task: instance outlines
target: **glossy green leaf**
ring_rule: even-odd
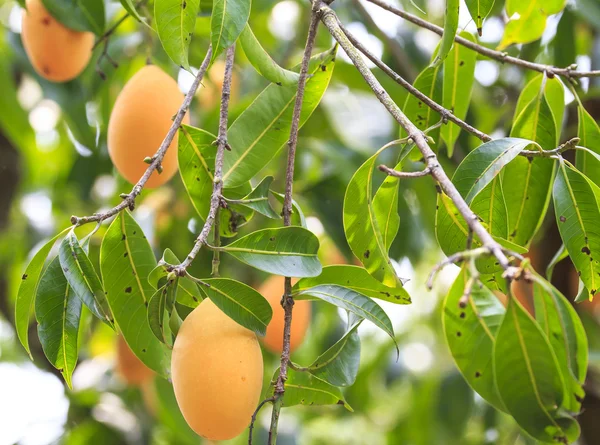
[[[545,77],[543,73],[539,73],[532,78],[525,86],[521,92],[518,99],[514,115],[515,120],[531,102],[539,96],[542,86],[542,82],[545,82],[544,91],[544,96],[549,106],[555,121],[557,130],[556,143],[558,143],[560,136],[561,124],[564,118],[565,109],[564,88],[561,82],[557,77],[551,78]]]
[[[90,310],[96,317],[112,326],[114,320],[102,284],[87,255],[81,246],[73,230],[71,230],[63,240],[59,249],[59,255],[60,263],[66,279],[75,294]]]
[[[506,0],[506,9],[507,15],[510,19],[505,28],[504,35],[498,49],[503,49],[514,43],[529,43],[541,38],[546,27],[546,21],[548,16],[559,13],[563,9],[566,4],[566,0],[532,0],[528,1],[516,0]]]
[[[44,353],[48,360],[56,369],[60,370],[69,388],[72,388],[71,377],[78,359],[78,336],[82,307],[82,303],[69,286],[61,268],[59,258],[55,257],[46,269],[39,284],[35,301],[35,312],[38,323],[38,335]]]
[[[211,287],[202,286],[201,290],[206,296],[229,317],[242,326],[252,331],[261,336],[266,335],[266,329],[272,317],[272,309],[268,301],[259,293],[248,285],[232,279],[224,278],[211,278],[203,280]]]
[[[288,378],[285,384],[285,390],[284,403],[286,407],[301,405],[311,406],[316,405],[342,405],[349,411],[353,411],[349,404],[345,401],[342,393],[340,389],[307,372],[298,372],[288,368]],[[277,379],[279,372],[279,367],[274,374],[273,380]],[[270,390],[271,394],[273,393],[273,386]]]
[[[221,53],[235,43],[239,36],[246,26],[250,14],[251,4],[251,0],[214,0],[211,18],[211,41],[213,52],[211,62],[215,60]]]
[[[455,116],[461,119],[465,119],[469,107],[474,79],[477,53],[461,45],[456,44],[448,56],[443,67],[443,93],[442,104],[446,109],[451,110]],[[441,137],[445,142],[449,158],[453,155],[454,146],[460,133],[460,127],[451,122],[449,122],[441,128]],[[467,32],[461,32],[460,36],[470,41],[475,42],[474,36]]]
[[[289,138],[293,108],[297,91],[295,87],[287,87],[270,84],[236,120],[228,130],[228,141],[232,149],[224,157],[224,172],[223,179],[226,186],[231,187],[239,186],[249,180],[263,168],[279,151]],[[307,80],[302,109],[300,124],[304,124],[316,108],[326,90],[333,73],[336,47],[329,51],[312,57],[308,72],[310,76]]]
[[[533,143],[530,140],[517,138],[502,138],[485,143],[481,145],[466,156],[459,166],[453,178],[453,182],[468,204],[472,203],[474,199],[502,170],[506,165],[514,159],[527,147]]]
[[[585,394],[582,387],[587,372],[588,358],[588,345],[586,333],[580,319],[570,302],[551,284],[536,274],[533,282],[535,310],[536,319],[550,343],[558,360],[566,387],[564,406],[568,411],[576,413],[581,410],[581,402]]]
[[[273,209],[269,201],[270,186],[273,180],[273,176],[267,176],[247,195],[240,199],[225,199],[230,203],[232,203],[247,207],[259,213],[272,219],[282,219]]]
[[[380,228],[382,240],[386,250],[388,252],[397,235],[400,225],[400,216],[398,210],[399,188],[400,179],[389,174],[377,190],[373,199],[372,204],[373,212],[377,221],[377,226]],[[401,162],[395,168],[401,169]]]
[[[200,5],[200,0],[154,0],[154,16],[156,23],[156,27],[159,38],[165,51],[174,63],[183,68],[189,70],[188,51],[195,25],[196,19]]]
[[[580,139],[580,145],[587,148],[600,156],[600,126],[582,105],[578,106],[578,117],[579,121],[578,128],[578,136]],[[582,150],[577,150],[576,155],[576,168],[585,175],[597,185],[600,186],[600,161],[590,153]]]
[[[278,85],[291,86],[298,85],[299,74],[285,69],[278,65],[263,48],[247,23],[240,35],[239,40],[246,56],[251,64],[257,72],[268,80]]]
[[[309,372],[319,378],[335,386],[341,387],[353,385],[356,379],[360,362],[361,343],[357,331],[360,321],[350,327],[343,337],[315,360],[308,368]]]
[[[445,60],[453,46],[458,27],[460,0],[446,0],[444,20],[444,29],[439,49],[432,64],[434,66],[438,66]]]
[[[31,357],[28,339],[28,331],[29,323],[34,311],[35,298],[46,259],[57,239],[67,231],[72,229],[68,227],[46,242],[36,253],[31,260],[22,276],[15,302],[15,329],[18,337],[21,343]]]
[[[561,261],[568,257],[568,252],[564,244],[561,244],[560,248],[555,254],[548,265],[546,269],[546,276],[547,280],[551,281],[553,274],[555,266]]]
[[[161,342],[167,346],[172,347],[172,338],[168,323],[170,312],[167,308],[170,297],[173,305],[175,291],[177,284],[173,282],[168,282],[156,291],[150,298],[147,308],[147,321],[150,328],[155,337]]]
[[[546,337],[540,327],[514,297],[510,298],[505,316],[496,336],[493,358],[496,387],[505,407],[522,429],[534,438],[546,443],[571,443],[579,436],[579,428],[577,423],[572,417],[568,416],[563,408],[564,394],[564,383],[556,357]]]
[[[77,31],[90,31],[100,36],[104,32],[105,26],[105,9],[103,0],[41,0],[44,6],[52,16],[67,27]]]
[[[483,21],[488,16],[492,9],[495,0],[465,0],[465,2],[470,14],[476,25],[478,30],[479,35],[482,35]]]
[[[424,131],[440,121],[441,117],[439,113],[426,106],[421,100],[412,95],[408,95],[404,104],[403,111],[410,120],[416,125],[419,130]],[[413,86],[431,99],[438,103],[442,103],[443,99],[443,79],[441,66],[429,66],[420,73],[413,83]],[[439,136],[439,128],[428,133],[437,143]],[[406,132],[401,129],[400,134],[401,138],[407,136]]]
[[[380,150],[371,157],[355,172],[348,185],[344,196],[343,219],[344,232],[349,245],[353,253],[362,263],[370,274],[387,286],[396,288],[399,284],[399,280],[388,256],[388,249],[384,240],[380,223],[386,224],[389,219],[390,209],[381,204],[375,207],[372,194],[373,170],[377,159],[382,150]],[[398,204],[388,200],[388,205]],[[376,209],[383,213],[376,214]]]
[[[523,246],[528,246],[541,224],[546,213],[550,198],[551,185],[555,168],[554,160],[547,158],[528,158],[520,157],[511,162],[503,171],[503,182],[505,195],[511,198],[506,201],[509,218],[509,233],[508,240]],[[537,142],[542,149],[547,150],[555,149],[558,144],[558,138],[554,116],[546,95],[538,90],[538,94],[529,102],[516,117],[510,136],[525,138]]]
[[[558,24],[555,38],[553,39],[554,55],[554,65],[558,67],[567,67],[576,62],[577,52],[577,41],[576,36],[577,18],[573,9],[569,8],[565,8]]]
[[[465,283],[468,278],[467,270],[463,268],[451,288],[444,301],[443,306],[442,322],[445,335],[449,348],[458,368],[470,386],[489,403],[498,409],[503,410],[503,405],[495,388],[492,359],[492,354],[497,330],[502,321],[505,312],[505,308],[491,291],[485,286],[474,285],[469,299],[465,307],[461,307],[460,301],[464,293]]]
[[[123,7],[131,17],[133,17],[137,20],[142,23],[145,23],[144,18],[140,15],[138,11],[137,12],[136,3],[132,0],[120,0],[120,2]]]
[[[111,224],[103,239],[100,255],[100,266],[108,300],[118,326],[130,348],[138,358],[150,368],[163,376],[168,376],[170,367],[170,352],[166,346],[156,340],[147,322],[146,307],[154,291],[147,278],[156,265],[154,254],[142,230],[130,214],[126,211],[120,213]]]
[[[256,231],[220,249],[235,257],[241,261],[260,270],[277,275],[296,277],[318,276],[321,272],[322,268],[317,256],[319,245],[318,238],[311,232],[301,227],[294,226],[280,228],[264,229]]]
[[[598,223],[600,219],[600,188],[578,171],[561,160],[554,184],[553,193],[555,212],[560,235],[572,261],[591,298],[600,290],[600,227]]]
[[[329,303],[333,305],[351,312],[365,319],[370,321],[385,332],[395,341],[393,327],[391,321],[383,309],[375,302],[370,298],[354,290],[337,285],[319,285],[314,287],[302,290],[294,294],[294,298],[301,300],[311,300],[318,299]]]
[[[362,267],[351,265],[333,265],[323,267],[321,274],[316,277],[303,278],[296,283],[294,287],[295,290],[303,290],[324,284],[339,285],[351,289],[368,297],[375,298],[397,304],[411,304],[411,299],[408,293],[399,283],[397,287],[387,287],[372,276]]]
[[[182,124],[179,134],[178,157],[179,170],[182,180],[194,207],[201,218],[205,220],[208,214],[213,187],[213,176],[216,151],[213,143],[217,138],[209,132]],[[252,210],[242,206],[232,205],[227,208],[220,210],[220,232],[222,237],[234,237],[237,233],[237,229],[251,219],[253,214]],[[224,193],[228,198],[237,199],[244,197],[252,189],[247,182],[235,188],[225,188]]]

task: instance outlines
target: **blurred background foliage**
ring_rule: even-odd
[[[107,75],[104,81],[95,70],[98,53],[78,80],[54,85],[34,74],[20,43],[20,9],[15,1],[0,0],[0,444],[194,444],[201,443],[182,420],[169,383],[159,379],[143,385],[127,385],[117,368],[116,335],[97,321],[82,335],[80,361],[73,377],[73,391],[66,391],[62,380],[44,358],[36,335],[31,335],[34,364],[18,344],[12,325],[14,300],[24,265],[39,243],[68,225],[71,214],[84,215],[114,205],[131,186],[114,173],[106,148],[106,131],[112,105],[125,82],[145,63],[147,55],[176,79],[184,92],[194,78],[171,63],[154,35],[129,18],[110,39],[109,53],[120,65],[115,69],[106,60],[98,67]],[[381,303],[393,321],[401,351],[398,358],[391,341],[366,322],[359,330],[363,343],[360,369],[356,383],[344,392],[354,414],[339,407],[285,408],[280,427],[281,444],[526,444],[515,423],[477,398],[456,370],[443,339],[440,302],[458,269],[449,269],[441,275],[433,292],[426,292],[424,283],[431,268],[442,256],[434,239],[435,188],[430,180],[402,181],[400,203],[401,229],[391,251],[413,300],[411,307]],[[295,194],[309,219],[309,227],[321,237],[323,262],[352,261],[342,228],[342,198],[351,175],[377,148],[397,136],[397,126],[368,90],[361,77],[340,51],[329,91],[300,135]],[[340,0],[334,8],[351,31],[390,66],[411,81],[427,65],[439,38],[369,4]],[[581,69],[600,69],[600,4],[595,0],[572,0],[562,15],[550,17],[542,40],[508,48],[508,52],[526,59],[564,66],[577,62]],[[179,176],[166,186],[143,194],[135,212],[158,257],[167,246],[183,258],[192,244],[200,223],[187,197]],[[468,121],[494,137],[506,136],[518,96],[531,73],[479,59]],[[254,0],[250,22],[255,33],[274,59],[287,67],[299,62],[306,32],[308,8],[305,2]],[[590,339],[591,365],[581,421],[583,432],[580,442],[591,445],[600,441],[600,380],[594,366],[600,363],[600,314],[591,303],[578,306]],[[292,356],[296,363],[309,364],[343,333],[343,322],[335,308],[313,302],[313,322],[303,346]],[[216,134],[221,67],[216,63],[191,108],[192,124]],[[237,50],[231,122],[266,85]],[[530,252],[535,269],[542,273],[561,243],[551,211]],[[206,51],[210,32],[209,3],[202,3],[203,16],[198,19],[190,51],[190,65],[198,67]],[[222,273],[258,287],[267,276],[226,256],[222,260]],[[497,0],[480,42],[496,48],[504,29],[503,0]],[[568,259],[557,266],[553,282],[570,299],[577,294],[577,278]],[[401,0],[401,6],[417,14],[416,6],[426,11],[428,21],[443,23],[444,0]],[[600,82],[582,79],[583,103],[595,119],[600,120]],[[440,157],[449,174],[479,141],[462,132],[452,158]],[[283,153],[266,166],[263,173],[275,175],[274,190],[282,190]],[[376,69],[375,73],[399,105],[404,103],[406,92]],[[576,110],[569,96],[563,141],[576,135]],[[200,277],[210,274],[210,257],[204,251],[189,272]],[[265,350],[265,389],[279,358]],[[119,2],[106,2],[109,24],[124,14]],[[255,443],[265,442],[268,412],[260,415]],[[317,43],[322,50],[333,45],[330,36],[322,30]],[[463,6],[460,25],[469,31],[476,30]],[[256,219],[240,230],[246,234],[259,226]],[[98,261],[98,245],[91,245],[91,258]],[[229,443],[247,443],[245,435]],[[517,291],[526,302],[527,288]]]

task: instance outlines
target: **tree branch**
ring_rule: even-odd
[[[151,159],[151,163],[144,174],[129,194],[122,194],[123,201],[108,211],[88,216],[79,217],[75,216],[71,216],[71,224],[78,226],[92,222],[101,222],[117,214],[127,208],[133,210],[137,196],[141,193],[145,185],[154,171],[159,170],[162,161],[167,151],[177,132],[208,67],[212,54],[212,49],[210,46],[208,51],[190,88],[186,95],[182,104],[175,116],[172,124],[168,132],[156,153]]]
[[[381,165],[377,168],[381,171],[391,176],[402,178],[414,178],[427,176],[431,174],[431,169],[428,167],[421,171],[414,172],[410,172],[398,171],[384,165]]]
[[[522,67],[533,71],[544,72],[551,76],[556,75],[571,79],[587,77],[600,77],[600,70],[588,71],[576,71],[576,64],[565,68],[560,68],[548,65],[531,62],[515,57],[510,56],[504,52],[493,50],[472,42],[457,35],[454,41],[485,56],[503,63],[507,63]],[[383,0],[367,0],[370,2],[418,26],[431,31],[441,36],[443,35],[443,28],[429,22],[387,3]]]
[[[310,23],[299,76],[298,87],[295,101],[288,145],[288,152],[283,210],[284,226],[291,226],[291,221],[293,198],[293,183],[295,160],[302,107],[310,60],[315,42],[320,16],[320,12],[313,3]],[[279,375],[275,383],[273,407],[268,443],[270,445],[276,445],[279,417],[285,391],[285,382],[287,378],[287,371],[290,355],[290,350],[292,315],[294,300],[292,296],[292,285],[290,277],[285,277],[284,292],[281,302],[284,312],[283,350],[282,350]]]
[[[381,103],[385,106],[388,111],[407,133],[420,151],[428,168],[430,169],[432,177],[436,180],[440,187],[440,191],[445,193],[452,201],[465,220],[468,226],[479,239],[484,247],[491,254],[497,258],[499,264],[507,273],[509,280],[515,273],[508,258],[504,253],[502,247],[486,230],[460,194],[437,160],[437,156],[429,146],[425,136],[406,116],[394,102],[366,65],[359,52],[351,43],[340,27],[334,11],[322,2],[318,2],[318,7],[322,14],[321,19],[331,34],[347,54]]]
[[[170,265],[168,270],[174,272],[180,276],[185,276],[187,268],[193,261],[204,244],[206,244],[211,230],[215,221],[218,216],[219,208],[222,204],[222,198],[223,182],[222,177],[224,153],[228,146],[227,137],[228,115],[229,105],[231,90],[231,83],[235,51],[235,44],[227,48],[225,69],[221,99],[219,125],[217,139],[215,143],[217,147],[215,162],[213,182],[213,189],[211,197],[209,211],[203,227],[195,242],[194,246],[184,261],[178,265]]]
[[[274,402],[275,401],[275,397],[273,396],[268,398],[267,398],[260,402],[253,414],[251,418],[251,422],[249,428],[249,430],[248,445],[252,445],[253,441],[253,431],[257,416],[259,412],[265,404]]]

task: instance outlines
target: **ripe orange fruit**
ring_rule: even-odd
[[[258,290],[269,302],[273,310],[273,316],[267,328],[266,334],[262,341],[263,345],[272,352],[280,354],[283,348],[284,311],[281,305],[281,299],[284,289],[284,278],[279,276],[272,276],[261,285]],[[290,351],[293,351],[301,345],[310,324],[311,314],[311,305],[310,301],[302,300],[296,300],[294,305],[293,312],[291,330]],[[293,283],[298,280],[292,280]]]
[[[149,166],[144,162],[144,158],[153,156],[159,148],[172,124],[172,119],[182,104],[183,98],[176,81],[155,65],[148,65],[139,70],[127,83],[116,100],[108,126],[108,150],[112,161],[118,172],[128,181],[133,184],[137,183]],[[146,188],[155,188],[165,183],[177,172],[177,144],[178,138],[176,134],[162,162],[163,172],[154,171],[146,184]],[[189,123],[189,118],[186,114],[183,123]]]
[[[179,331],[173,348],[171,365],[172,379],[175,395],[182,414],[192,429],[202,437],[212,440],[226,440],[238,436],[248,426],[261,394],[263,375],[263,365],[262,354],[255,334],[227,317],[211,300],[205,299],[185,319]]]
[[[116,371],[120,378],[129,385],[141,386],[149,382],[153,379],[154,375],[153,371],[148,368],[131,350],[122,336],[119,336],[117,342]]]
[[[67,28],[51,16],[40,0],[26,0],[27,10],[23,12],[22,21],[22,31],[21,35],[24,48],[33,67],[39,75],[53,82],[63,82],[73,79],[81,73],[91,59],[94,36],[92,32],[80,32]]]

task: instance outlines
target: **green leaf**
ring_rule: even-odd
[[[578,105],[578,117],[579,121],[578,128],[578,136],[580,139],[580,145],[585,147],[600,156],[600,127],[591,115],[584,109],[582,105]],[[576,168],[600,187],[600,161],[591,154],[582,150],[576,150]]]
[[[446,0],[444,23],[444,30],[439,49],[432,64],[434,66],[439,66],[446,58],[453,46],[458,27],[460,0]]]
[[[298,281],[294,286],[294,290],[303,290],[324,284],[339,285],[353,290],[361,294],[371,298],[375,298],[397,304],[411,304],[411,299],[407,291],[399,284],[394,288],[386,286],[374,278],[362,267],[351,265],[334,265],[323,267],[321,274],[316,277],[304,278]]]
[[[352,312],[360,317],[370,321],[385,332],[395,341],[393,327],[391,321],[383,309],[375,302],[370,298],[354,290],[337,285],[319,285],[314,287],[302,290],[294,294],[294,298],[301,300],[310,300],[319,299],[346,310]]]
[[[427,66],[417,77],[413,83],[413,86],[428,97],[438,103],[442,103],[443,99],[443,82],[441,66]],[[419,130],[424,131],[433,125],[439,122],[441,118],[440,114],[423,104],[421,100],[412,95],[408,95],[404,104],[403,111],[406,116],[416,125]],[[439,138],[439,128],[427,134],[437,142]],[[401,138],[407,136],[405,131],[401,128],[400,135]]]
[[[584,328],[575,310],[568,300],[553,286],[540,276],[534,273],[533,282],[535,313],[536,319],[550,343],[558,360],[566,387],[564,407],[569,411],[576,413],[580,411],[583,398],[585,394],[582,387],[587,372],[588,356],[588,343]]]
[[[44,244],[33,257],[27,267],[22,277],[17,294],[15,302],[15,329],[18,337],[25,350],[31,356],[28,340],[28,331],[29,323],[34,311],[35,298],[46,259],[57,239],[70,229],[71,231],[71,227],[67,227],[62,231]]]
[[[461,45],[455,44],[443,66],[443,95],[442,104],[446,109],[451,110],[456,117],[465,120],[470,103],[475,71],[477,53]],[[447,146],[448,158],[453,155],[454,146],[460,133],[460,127],[451,122],[449,122],[441,128],[441,136]],[[467,32],[461,32],[460,36],[470,41],[475,42],[474,36]]]
[[[522,157],[516,159],[505,168],[503,174],[504,195],[511,198],[506,201],[509,218],[509,231],[508,240],[520,245],[527,247],[540,226],[546,213],[550,198],[551,186],[555,168],[554,160],[547,158],[526,158]],[[538,143],[543,150],[550,150],[556,148],[558,141],[555,119],[545,94],[538,90],[538,94],[529,102],[515,118],[515,121],[510,136],[526,138]]]
[[[44,353],[48,360],[56,369],[60,370],[69,388],[72,388],[71,377],[78,358],[78,336],[82,307],[82,303],[69,286],[61,268],[59,258],[55,257],[45,271],[38,286],[35,304],[35,312],[38,323],[38,335]]]
[[[179,134],[178,157],[179,171],[183,182],[192,203],[203,222],[208,215],[213,187],[213,175],[216,152],[213,143],[217,137],[204,130],[188,126],[182,124]],[[232,205],[227,208],[220,210],[220,231],[222,237],[232,237],[237,235],[237,229],[252,218],[253,210],[237,205]],[[251,189],[250,184],[246,182],[235,188],[225,188],[223,193],[232,199],[241,198],[248,194]]]
[[[240,35],[239,40],[248,60],[258,73],[268,80],[278,85],[289,86],[297,85],[299,77],[298,73],[284,69],[276,63],[264,49],[252,31],[249,25],[247,24]]]
[[[285,390],[284,403],[286,407],[301,405],[311,406],[316,405],[342,405],[349,411],[354,412],[349,404],[345,401],[340,389],[307,372],[298,372],[288,368],[288,377],[285,384]],[[273,380],[276,380],[279,374],[279,367],[274,374]],[[271,396],[273,393],[273,385],[270,390]]]
[[[211,63],[226,49],[235,43],[247,24],[250,13],[251,5],[251,0],[214,0],[211,19],[211,40],[213,51]]]
[[[268,301],[259,293],[249,286],[238,281],[226,278],[212,278],[203,280],[211,287],[202,287],[202,291],[216,306],[237,323],[261,336],[266,335],[266,329],[272,317],[272,309]]]
[[[300,206],[296,201],[292,199],[292,212],[291,219],[292,225],[299,226],[307,228],[306,219],[304,214]],[[284,194],[276,192],[271,190],[271,193],[275,198],[278,201],[283,205],[284,201]]]
[[[294,104],[297,91],[295,87],[279,86],[271,83],[236,120],[228,130],[228,141],[232,149],[224,157],[224,184],[228,187],[238,186],[249,180],[263,168],[279,151],[289,138]],[[300,124],[302,125],[306,122],[318,105],[328,85],[333,73],[336,47],[331,50],[312,57],[308,72],[310,76],[307,80],[302,109]]]
[[[147,319],[149,327],[156,338],[162,343],[172,348],[172,338],[168,323],[165,324],[165,316],[169,319],[170,312],[167,308],[169,299],[171,299],[171,305],[172,305],[175,297],[174,293],[177,288],[177,283],[172,282],[168,282],[156,291],[151,297],[148,303],[147,310]]]
[[[388,252],[398,232],[400,225],[400,217],[398,211],[399,187],[399,178],[389,174],[377,190],[373,199],[372,206],[377,224],[381,231],[381,236],[386,250]],[[401,169],[401,162],[399,162],[395,169]]]
[[[442,323],[445,335],[449,348],[458,368],[470,386],[489,403],[500,410],[504,410],[503,406],[495,387],[492,360],[492,354],[497,330],[505,313],[504,307],[491,291],[487,287],[479,286],[476,282],[473,287],[471,295],[465,307],[461,307],[460,301],[464,293],[465,283],[468,278],[467,270],[463,268],[452,286],[443,303]]]
[[[548,281],[551,281],[553,274],[555,266],[561,261],[568,257],[568,252],[564,244],[561,244],[560,248],[555,254],[548,265],[546,269],[546,277]]]
[[[163,376],[168,376],[170,367],[170,352],[166,346],[156,340],[147,322],[146,307],[154,291],[147,278],[156,265],[154,254],[142,230],[130,214],[126,211],[120,213],[111,224],[103,239],[100,255],[100,265],[108,300],[118,326],[131,350],[147,366]]]
[[[317,256],[319,245],[318,238],[311,232],[301,227],[294,226],[280,228],[262,229],[243,237],[220,249],[235,257],[239,260],[253,267],[275,275],[298,277],[318,276],[321,272],[322,268]]]
[[[136,8],[136,6],[133,0],[120,0],[120,2],[123,7],[129,15],[133,17],[138,21],[145,24],[144,18],[139,14]]]
[[[232,199],[224,198],[230,203],[241,205],[256,211],[261,214],[272,219],[282,219],[273,209],[269,201],[270,186],[273,180],[273,176],[267,176],[247,195],[240,199]]]
[[[498,239],[508,239],[508,221],[506,195],[503,190],[504,183],[499,174],[501,167],[505,169],[518,159],[518,153],[532,142],[526,140],[511,138],[496,140],[482,145],[468,155],[458,167],[452,179],[460,194],[466,199],[474,213],[480,218],[490,234]],[[440,192],[438,194],[436,220],[436,234],[439,245],[447,256],[466,249],[469,229],[461,214],[448,196]],[[499,270],[494,258],[482,258],[477,261],[478,269],[483,273],[488,274]],[[481,245],[479,239],[473,238],[473,244],[476,248]]]
[[[577,53],[577,47],[576,28],[578,21],[573,9],[569,8],[565,8],[557,27],[555,39],[553,39],[554,55],[554,65],[558,67],[567,67],[576,62]]]
[[[59,255],[60,263],[66,279],[75,294],[90,310],[96,317],[112,326],[114,321],[102,284],[87,255],[81,246],[73,230],[71,230],[63,240],[59,249]]]
[[[578,423],[571,417],[563,414],[564,383],[556,357],[548,341],[540,327],[514,297],[509,299],[506,314],[497,333],[493,356],[496,387],[505,407],[522,429],[534,438],[542,442],[555,443],[569,443],[575,441],[579,434]]]
[[[308,372],[325,381],[335,386],[341,387],[354,385],[359,368],[361,345],[357,330],[362,320],[360,320],[352,326],[347,331],[342,338],[316,359],[308,368]]]
[[[156,27],[159,38],[165,51],[174,63],[185,69],[190,70],[188,58],[188,51],[195,25],[197,15],[199,11],[200,4],[200,0],[155,0],[154,5],[154,17],[156,21]]]
[[[362,263],[370,274],[388,287],[398,287],[399,279],[391,263],[380,226],[380,221],[387,225],[390,209],[385,209],[384,205],[378,204],[377,209],[382,213],[376,214],[376,208],[373,202],[372,191],[373,171],[376,160],[383,148],[370,157],[355,173],[348,184],[344,197],[343,218],[344,231],[349,245],[353,253]],[[391,238],[385,225],[387,239]],[[388,193],[387,201],[390,206],[395,203],[390,202]]]
[[[498,49],[501,50],[514,43],[527,43],[532,42],[541,38],[546,27],[546,21],[548,16],[559,13],[564,7],[567,1],[563,0],[531,0],[527,1],[517,0],[506,0],[506,9],[507,15],[510,19],[505,28],[504,35]]]
[[[103,34],[105,27],[105,9],[103,0],[42,0],[43,5],[53,17],[67,27],[76,31],[90,31],[99,36]]]
[[[561,123],[563,121],[565,109],[564,88],[561,82],[558,78],[547,78],[543,73],[539,73],[532,78],[525,86],[518,99],[514,115],[515,119],[519,116],[528,105],[539,96],[542,88],[542,83],[545,82],[544,95],[546,100],[552,112],[556,126],[557,133],[556,140],[557,144],[560,138]]]
[[[482,35],[483,20],[488,16],[492,9],[495,0],[465,0],[466,5],[472,18],[476,24],[479,35]]]
[[[468,204],[472,203],[474,199],[502,170],[505,166],[519,155],[528,145],[532,144],[531,140],[516,138],[501,138],[503,139],[494,140],[483,144],[468,154],[459,166],[453,178],[453,182]]]
[[[579,275],[589,293],[590,299],[600,290],[600,228],[598,224],[600,220],[600,188],[579,172],[561,160],[554,184],[553,195],[557,223],[562,240]]]

